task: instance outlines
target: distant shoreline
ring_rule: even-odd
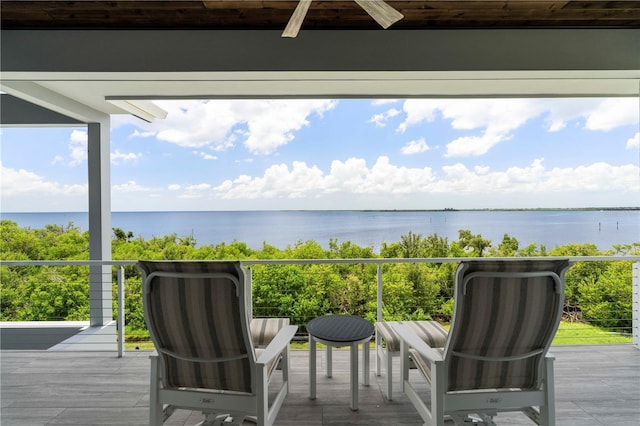
[[[421,210],[272,210],[111,212],[110,227],[132,232],[136,236],[150,238],[161,235],[190,235],[200,244],[215,244],[241,241],[258,250],[266,241],[279,248],[309,240],[325,242],[335,239],[378,249],[382,242],[395,241],[410,231],[424,235],[437,234],[452,241],[458,239],[460,230],[470,230],[488,240],[500,242],[506,233],[524,245],[534,243],[550,247],[568,244],[592,243],[598,247],[609,248],[615,245],[636,243],[640,234],[640,208],[620,207],[616,208],[545,209]],[[70,224],[82,231],[88,230],[90,216],[87,212],[77,213],[1,213],[0,218],[15,221],[20,227],[43,228],[47,225],[56,224],[63,226]]]
[[[290,212],[329,212],[333,211],[338,212],[493,212],[515,212],[530,211],[534,212],[539,211],[640,211],[640,206],[636,207],[593,207],[561,208],[557,207],[547,208],[465,208],[457,209],[453,208],[435,209],[285,209],[279,210],[275,209],[237,210],[143,210],[121,211],[113,211],[110,213],[184,213],[207,212]],[[0,215],[5,214],[73,214],[89,213],[86,211],[49,211],[27,212],[4,212],[0,211]]]
[[[465,212],[478,212],[485,211],[489,212],[494,211],[504,212],[515,211],[636,211],[640,210],[640,207],[585,207],[581,208],[494,208],[472,209],[456,209],[452,208],[438,209],[376,209],[354,210],[340,210],[343,211],[359,211],[374,212],[378,211],[383,212],[458,212],[456,211]]]

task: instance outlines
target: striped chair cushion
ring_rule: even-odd
[[[447,352],[451,357],[448,366],[448,390],[519,388],[529,389],[539,387],[541,360],[555,332],[559,318],[558,313],[562,306],[562,290],[556,292],[556,284],[551,277],[499,277],[488,277],[478,276],[473,278],[463,287],[460,278],[456,284],[456,301],[453,328]],[[468,262],[464,277],[476,271],[520,272],[555,271],[560,277],[568,262],[564,261],[542,260],[538,261],[482,261]],[[505,357],[521,355],[540,349],[544,352],[526,359],[509,361],[477,360],[465,358],[463,354],[487,357]]]
[[[437,321],[387,321],[385,322],[378,322],[375,324],[377,332],[379,332],[386,344],[389,352],[400,352],[400,340],[391,325],[401,323],[408,325],[418,336],[432,348],[444,347],[447,337],[447,330],[442,327]]]
[[[238,294],[235,283],[225,278],[178,278],[156,277],[150,284],[148,302],[150,326],[154,331],[157,347],[165,367],[164,386],[171,388],[200,388],[251,393],[251,366],[249,358],[254,356],[253,349],[245,344],[244,334],[248,332],[242,329],[240,317],[241,313],[239,299],[243,297],[242,290]],[[243,281],[242,272],[238,265],[228,262],[145,262],[143,266],[149,273],[156,271],[197,273],[202,272],[226,272],[238,277],[242,286]],[[184,357],[200,359],[196,361],[182,360],[162,352],[162,348]],[[229,361],[214,362],[221,358],[237,358]]]
[[[409,350],[409,354],[411,358],[414,362],[418,369],[422,371],[422,372],[429,382],[431,382],[431,366],[428,360],[422,356],[414,349],[410,348]],[[444,348],[434,348],[438,353],[442,355],[444,351]]]
[[[284,326],[289,325],[289,318],[253,318],[250,323],[250,328],[253,344],[257,347],[266,347],[280,330]]]

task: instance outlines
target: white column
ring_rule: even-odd
[[[90,260],[111,260],[111,203],[110,174],[110,121],[108,117],[98,122],[88,124],[88,159],[89,215],[89,248]],[[91,326],[102,326],[113,320],[112,304],[112,279],[110,266],[90,266],[90,320]]]

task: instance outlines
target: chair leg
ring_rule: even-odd
[[[392,366],[392,354],[387,348],[383,347],[380,340],[378,336],[376,336],[376,362],[377,376],[381,376],[381,366],[384,364],[386,371],[386,377],[385,379],[386,393],[387,398],[390,402],[392,399],[392,385],[393,381]]]
[[[281,360],[282,364],[282,371],[283,379],[287,384],[287,392],[290,393],[291,391],[289,378],[290,362],[290,351],[289,344],[283,354],[283,358],[285,358]]]
[[[387,397],[389,401],[393,400],[392,392],[393,394],[393,354],[387,350],[386,358],[387,364],[386,362],[387,376],[386,380],[387,382]]]
[[[434,426],[444,426],[445,415],[444,414],[444,403],[443,398],[445,389],[443,380],[444,376],[444,363],[441,361],[431,363],[431,370],[432,374],[431,379],[431,415]]]
[[[149,422],[150,426],[157,426],[163,424],[163,408],[159,397],[160,391],[161,377],[159,376],[160,372],[158,364],[159,360],[157,355],[152,355],[150,358],[151,362],[150,381],[150,396],[149,407],[150,413]]]
[[[257,409],[257,426],[264,426],[268,425],[269,410],[268,403],[268,379],[266,370],[264,364],[257,364],[256,387],[258,390],[256,397]]]
[[[548,355],[545,359],[545,368],[544,393],[545,397],[544,406],[540,406],[540,424],[543,425],[555,426],[555,401],[554,378],[554,358]]]
[[[381,341],[381,337],[380,337],[378,332],[376,331],[375,339],[376,359],[376,376],[380,376],[381,374],[381,358],[380,351],[382,348]]]

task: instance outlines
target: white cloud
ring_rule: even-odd
[[[147,138],[154,137],[156,134],[156,132],[150,131],[142,132],[136,129],[130,136],[129,134],[129,138],[137,138],[135,137],[143,138]]]
[[[181,185],[177,184],[171,184],[167,186],[167,189],[170,191],[176,191],[181,189]]]
[[[327,176],[316,166],[309,166],[303,162],[293,162],[291,168],[285,164],[274,165],[268,168],[262,177],[241,176],[234,180],[227,180],[215,189],[223,199],[236,198],[290,198],[313,197],[337,193],[360,194],[404,194],[416,191],[420,192],[434,179],[430,168],[423,169],[402,167],[390,164],[388,157],[380,156],[372,167],[367,167],[365,159],[351,158],[345,161],[334,160]]]
[[[191,199],[193,200],[209,198],[212,189],[212,185],[208,183],[200,183],[196,184],[192,184],[184,186],[172,185],[172,191],[182,191],[176,196],[180,199]]]
[[[420,139],[409,142],[402,147],[401,152],[406,155],[410,155],[422,153],[431,149],[426,142],[424,138],[420,138]]]
[[[371,105],[373,106],[377,106],[390,104],[395,103],[399,101],[399,99],[389,98],[384,98],[382,99],[376,99],[372,100]]]
[[[458,138],[448,144],[445,157],[456,157],[479,156],[487,153],[493,146],[507,139],[505,135],[486,132],[480,136],[467,136]]]
[[[601,100],[595,99],[571,98],[563,98],[561,99],[545,100],[543,99],[535,101],[542,104],[547,113],[545,119],[548,131],[553,132],[561,131],[566,128],[568,122],[584,118],[590,114],[598,105]]]
[[[70,133],[68,148],[70,160],[68,164],[71,166],[77,166],[86,162],[88,157],[88,135],[86,131],[78,130],[74,130]],[[117,165],[126,162],[132,162],[137,160],[142,157],[142,153],[127,153],[121,152],[118,148],[116,150],[110,153],[110,160],[112,164]],[[58,155],[53,159],[52,164],[60,163],[64,161],[62,157]]]
[[[75,166],[81,164],[87,160],[88,153],[87,148],[88,145],[87,138],[88,140],[87,131],[73,130],[70,136],[70,141],[68,147],[71,159],[69,163],[71,166]]]
[[[447,146],[446,157],[476,156],[485,154],[496,145],[510,139],[514,131],[532,119],[546,114],[547,131],[554,132],[564,129],[569,121],[582,120],[586,130],[610,130],[616,127],[639,123],[638,101],[634,98],[593,99],[452,99],[447,100],[415,99],[406,100],[403,105],[405,119],[398,127],[398,132],[403,133],[410,127],[425,122],[431,122],[440,117],[445,120],[449,120],[453,129],[481,132],[462,136],[450,142]]]
[[[251,177],[243,174],[234,180],[227,180],[214,189],[218,192],[223,199],[230,199],[245,198],[250,199],[295,198],[314,193],[322,189],[324,185],[324,176],[317,166],[308,167],[305,162],[294,161],[291,168],[285,164],[272,165],[267,169],[262,177]]]
[[[112,191],[116,193],[142,192],[146,192],[151,190],[150,188],[144,187],[140,185],[134,181],[129,181],[119,185],[112,185]]]
[[[211,185],[206,183],[203,183],[199,184],[195,184],[187,186],[186,189],[188,191],[202,191],[207,190],[211,188]]]
[[[117,165],[121,162],[134,162],[142,157],[142,153],[125,153],[121,152],[117,149],[111,153],[110,159],[112,164]]]
[[[292,141],[297,131],[309,124],[308,118],[314,114],[319,116],[335,107],[337,101],[327,100],[314,100],[295,99],[291,100],[221,100],[199,101],[156,101],[157,104],[168,112],[167,118],[149,123],[135,123],[142,129],[131,136],[142,136],[155,135],[157,139],[184,147],[197,148],[208,147],[214,150],[225,150],[235,145],[237,140],[242,140],[246,148],[253,154],[269,154]]]
[[[438,192],[481,193],[489,196],[493,194],[528,194],[536,196],[544,196],[541,194],[568,193],[580,193],[606,191],[618,191],[624,193],[636,193],[640,191],[639,167],[634,165],[613,166],[602,162],[594,163],[590,165],[574,167],[546,169],[543,164],[544,158],[534,160],[528,167],[511,167],[503,171],[488,172],[486,168],[477,169],[472,171],[460,163],[451,166],[443,167],[444,178],[438,181],[435,188]]]
[[[367,177],[365,184],[360,192],[371,194],[399,194],[424,193],[434,178],[431,168],[427,167],[423,168],[411,168],[398,166],[390,164],[387,157],[382,156],[378,158]]]
[[[628,149],[635,149],[640,148],[640,132],[638,132],[631,138],[627,140],[626,147]]]
[[[395,197],[402,196],[420,197],[429,194],[481,194],[485,197],[505,195],[518,196],[525,194],[543,199],[548,194],[558,194],[615,191],[622,193],[640,193],[639,166],[631,165],[615,166],[602,162],[573,168],[544,168],[544,158],[535,159],[527,167],[510,167],[505,170],[493,171],[487,166],[477,166],[471,169],[461,163],[444,166],[439,173],[430,168],[411,168],[390,164],[388,157],[380,156],[370,168],[362,158],[351,158],[345,161],[334,160],[327,175],[316,166],[309,166],[303,162],[294,162],[291,167],[285,164],[270,166],[261,177],[240,176],[234,180],[227,180],[213,189],[219,198],[225,199],[322,198],[330,199],[338,194],[345,194],[352,197],[365,196]]]
[[[275,100],[261,102],[257,104],[249,104],[246,118],[248,129],[248,136],[244,144],[251,153],[270,154],[279,147],[288,143],[294,138],[294,132],[309,124],[307,118],[314,113],[320,115],[336,106],[336,101],[320,100]]]
[[[559,131],[565,128],[569,122],[580,119],[580,124],[589,130],[609,130],[621,126],[638,123],[638,98],[609,98],[605,99],[599,98],[564,98],[562,99],[548,99],[530,100],[543,107],[543,113],[547,114],[546,119],[549,132]]]
[[[368,121],[374,123],[378,127],[385,127],[388,120],[400,114],[401,112],[394,108],[382,113],[376,114]]]
[[[495,145],[511,138],[512,132],[530,119],[538,115],[544,110],[542,106],[534,101],[525,99],[457,99],[443,100],[421,99],[412,99],[404,101],[403,108],[407,118],[398,126],[398,132],[405,132],[409,126],[413,126],[425,121],[429,122],[440,116],[446,120],[450,120],[452,129],[463,130],[481,130],[481,135],[465,136],[458,138],[447,145],[446,157],[453,157],[485,154]]]
[[[8,196],[26,193],[33,193],[60,192],[60,185],[56,182],[52,182],[46,181],[44,177],[32,172],[22,169],[17,170],[12,168],[7,168],[2,165],[2,195]]]
[[[218,158],[217,156],[209,154],[205,152],[201,151],[193,151],[194,154],[200,157],[205,160],[217,160]]]
[[[639,115],[638,110],[639,106],[637,98],[611,98],[600,101],[596,107],[587,114],[585,128],[591,130],[610,130],[617,127],[627,125],[634,124],[639,122]]]
[[[88,188],[87,184],[62,184],[58,182],[48,180],[44,177],[28,170],[5,167],[0,163],[1,174],[0,187],[1,204],[4,211],[35,211],[76,210],[81,211],[86,209],[87,202]]]

